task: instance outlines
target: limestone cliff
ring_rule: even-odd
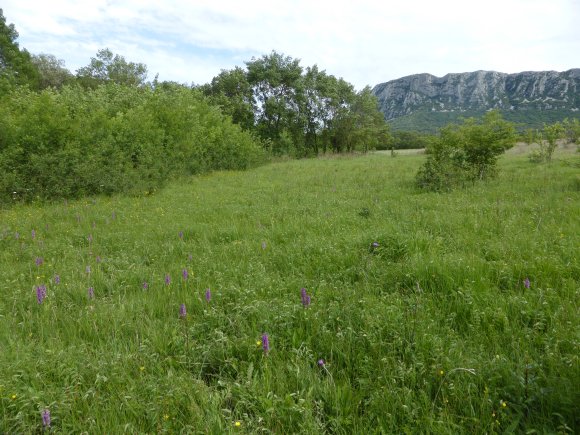
[[[572,69],[564,72],[548,71],[508,74],[491,71],[479,71],[466,73],[450,74],[441,77],[425,74],[412,75],[377,85],[373,88],[373,92],[378,98],[381,110],[388,121],[418,112],[442,113],[447,112],[468,113],[481,112],[491,109],[499,109],[503,112],[534,111],[557,111],[564,114],[569,112],[572,117],[577,116],[580,110],[580,69]]]

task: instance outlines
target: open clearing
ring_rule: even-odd
[[[577,154],[561,153],[550,165],[532,165],[520,154],[501,157],[499,179],[448,194],[419,193],[412,184],[423,155],[380,155],[280,162],[245,172],[220,172],[175,183],[152,196],[99,198],[40,206],[15,206],[0,213],[0,433],[27,433],[41,431],[43,410],[51,411],[53,430],[63,432],[130,433],[416,433],[573,432],[579,429],[580,378],[578,305],[580,293],[580,203]],[[302,287],[311,301],[303,306]]]

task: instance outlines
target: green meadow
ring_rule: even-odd
[[[13,206],[0,211],[0,433],[337,433],[572,433],[580,431],[580,218],[579,155],[562,152],[551,164],[534,165],[523,155],[502,155],[497,179],[445,194],[418,192],[413,179],[425,156],[375,154],[277,162],[246,171],[217,172],[175,182],[153,194],[88,198],[84,200]],[[49,410],[52,427],[43,429],[42,413]]]

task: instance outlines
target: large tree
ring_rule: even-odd
[[[367,86],[361,91],[357,93],[352,106],[351,111],[354,117],[354,122],[355,126],[353,130],[353,149],[361,149],[365,152],[371,149],[377,148],[380,145],[386,145],[391,142],[392,138],[388,126],[384,121],[384,116],[378,109],[379,105],[377,99],[372,93],[371,89]]]
[[[222,70],[219,75],[213,78],[211,83],[201,87],[204,94],[209,97],[212,102],[220,107],[223,113],[229,115],[234,123],[238,124],[245,130],[251,130],[254,126],[254,117],[255,103],[251,85],[248,81],[246,73],[241,67],[236,67],[232,70]]]
[[[21,85],[30,85],[34,90],[39,86],[39,73],[32,61],[30,53],[24,49],[20,50],[19,46],[17,42],[18,34],[13,24],[7,24],[1,8],[0,11],[0,94],[4,93],[16,86]]]
[[[125,85],[134,86],[139,86],[144,85],[147,77],[147,66],[141,63],[127,62],[123,56],[115,55],[107,48],[98,51],[95,57],[91,58],[90,64],[77,70],[77,76],[79,80],[84,86],[93,87],[103,83],[112,82]]]
[[[336,152],[359,150],[365,151],[388,143],[391,139],[387,125],[378,109],[377,101],[367,87],[357,94],[351,84],[326,73],[315,65],[304,69],[300,65],[300,60],[274,52],[246,62],[246,71],[239,67],[229,71],[223,71],[208,84],[201,87],[203,92],[239,125],[248,130],[254,130],[276,154],[291,153],[297,156],[313,155],[330,149]]]
[[[74,77],[70,71],[66,68],[63,60],[57,59],[54,55],[42,53],[38,55],[32,55],[32,61],[38,70],[40,77],[39,85],[41,89],[52,87],[59,88],[66,84],[71,83],[74,79]]]
[[[302,91],[301,81],[302,70],[299,60],[274,52],[256,59],[246,62],[248,82],[252,87],[257,104],[256,109],[256,119],[258,131],[262,137],[272,140],[274,144],[281,138],[288,134],[295,134],[297,130],[299,98]]]

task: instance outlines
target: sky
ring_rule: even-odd
[[[315,65],[329,74],[344,78],[358,89],[413,74],[428,73],[438,76],[480,70],[491,70],[509,73],[545,70],[563,71],[580,67],[580,0],[382,0],[378,1],[256,0],[50,0],[3,0],[0,4],[7,22],[15,25],[19,35],[18,44],[33,54],[51,54],[64,61],[67,68],[73,72],[89,63],[99,49],[108,48],[128,61],[145,63],[150,81],[159,73],[159,80],[169,80],[187,84],[206,84],[224,69],[231,69],[275,50],[300,61],[303,67]]]

